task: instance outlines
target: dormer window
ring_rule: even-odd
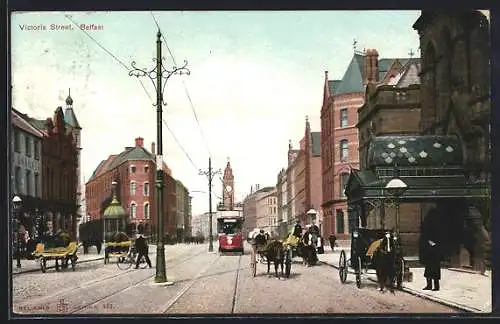
[[[135,165],[131,165],[130,168],[130,173],[135,173],[136,171],[136,166]]]

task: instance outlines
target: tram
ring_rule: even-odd
[[[223,254],[229,252],[235,252],[243,254],[244,250],[243,245],[244,240],[243,229],[244,219],[241,215],[232,213],[227,214],[225,213],[217,218],[218,239],[219,245],[219,253]]]

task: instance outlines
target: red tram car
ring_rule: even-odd
[[[244,242],[243,228],[244,220],[243,216],[235,215],[229,215],[225,216],[217,217],[218,231],[219,253],[233,252],[237,252],[243,254],[244,250],[243,246]]]

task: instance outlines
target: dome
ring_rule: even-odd
[[[68,106],[72,106],[73,104],[73,100],[69,94],[68,97],[66,99],[66,103]]]
[[[118,201],[115,196],[112,201],[109,205],[105,210],[103,214],[103,218],[113,219],[122,218],[126,216],[126,214],[125,210]]]

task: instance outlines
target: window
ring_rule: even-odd
[[[135,202],[132,202],[130,206],[130,214],[131,218],[134,218],[135,220],[137,213],[136,215],[137,211],[137,206]]]
[[[31,172],[30,170],[26,170],[26,175],[25,173],[26,180],[25,178],[26,184],[26,195],[29,196],[31,195]]]
[[[34,157],[36,160],[40,160],[40,142],[38,140],[34,140]]]
[[[149,172],[149,166],[145,166],[144,168],[144,172],[147,173]]]
[[[347,108],[344,108],[340,110],[340,127],[342,127],[343,128],[348,126],[348,112]]]
[[[30,146],[31,139],[27,136],[25,136],[25,155],[29,157],[31,157],[31,144]]]
[[[149,219],[150,215],[149,217],[149,203],[145,203],[144,206],[144,217],[145,219]]]
[[[345,172],[340,174],[340,179],[339,183],[340,185],[339,189],[340,195],[338,196],[342,197],[345,197],[345,188],[346,188],[349,176],[349,173]]]
[[[144,196],[149,196],[149,183],[147,182],[145,182],[143,186]]]
[[[34,175],[34,197],[38,197],[40,193],[39,186],[39,175],[40,174],[36,173]]]
[[[21,193],[22,189],[22,184],[21,171],[21,167],[16,167],[15,170],[15,187],[16,193]]]
[[[343,161],[347,161],[349,153],[348,145],[348,141],[345,139],[344,139],[340,141],[340,160]]]
[[[130,195],[135,195],[136,193],[136,183],[133,181],[131,181],[130,184]]]
[[[15,130],[14,131],[14,148],[15,152],[20,153],[21,151],[21,133],[19,131]]]
[[[336,212],[336,232],[339,234],[343,234],[344,232],[344,213],[341,209],[337,209]]]
[[[137,166],[134,165],[130,166],[130,171],[131,173],[135,173],[136,171],[136,167]]]

